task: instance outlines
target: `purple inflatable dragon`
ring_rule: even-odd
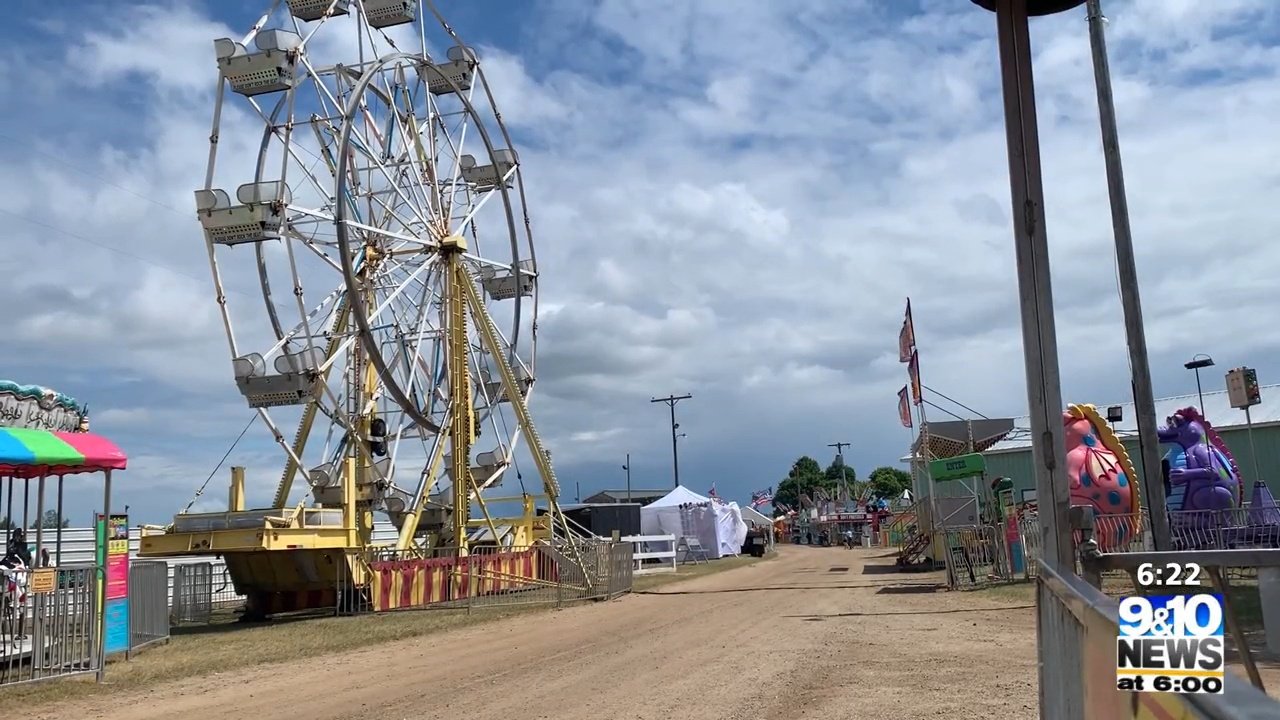
[[[1225,510],[1237,506],[1240,489],[1239,473],[1231,456],[1218,448],[1218,443],[1210,443],[1211,439],[1216,440],[1215,433],[1194,406],[1177,411],[1158,431],[1159,442],[1176,444],[1182,449],[1186,464],[1178,463],[1170,470],[1169,481],[1172,486],[1185,486],[1181,510]]]

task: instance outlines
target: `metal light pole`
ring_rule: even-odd
[[[1044,559],[1065,572],[1074,572],[1075,562],[1069,518],[1069,494],[1066,473],[1061,390],[1045,216],[1028,21],[1030,15],[1047,15],[1077,7],[1083,0],[970,0],[996,14],[1006,131],[1026,382],[1036,489],[1041,505],[1041,539]],[[1042,584],[1037,589],[1040,706],[1047,719],[1083,717],[1084,690],[1077,676],[1083,658],[1081,633],[1071,612]]]
[[[692,394],[687,394],[680,396],[670,396],[663,398],[655,398],[651,399],[651,403],[665,403],[669,405],[672,439],[673,461],[674,485],[676,487],[680,486],[678,460],[677,435],[676,430],[680,427],[675,418],[675,406],[679,401],[692,398]]]
[[[626,461],[622,468],[626,471],[626,492],[627,502],[630,503],[632,498],[631,493],[631,478],[630,467],[629,452],[626,455]]]
[[[1086,5],[1112,220],[1120,289],[1130,360],[1136,421],[1143,469],[1143,487],[1151,520],[1154,548],[1159,551],[1171,549],[1156,427],[1155,407],[1129,217],[1108,59],[1105,41],[1105,19],[1102,14],[1100,0],[1087,0]]]
[[[1201,353],[1196,355],[1189,361],[1183,364],[1185,369],[1193,370],[1195,374],[1199,404],[1198,408],[1202,416],[1205,415],[1205,410],[1203,400],[1202,388],[1199,374],[1201,369],[1214,366],[1214,361],[1209,355]]]

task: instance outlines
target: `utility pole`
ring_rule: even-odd
[[[845,469],[845,464],[842,452],[843,447],[849,447],[851,443],[835,442],[827,446],[836,448],[837,454],[837,458],[840,462],[841,475],[840,479],[842,495],[840,502],[847,503],[849,499],[849,495]],[[844,512],[844,507],[840,507],[840,512]]]
[[[1157,436],[1155,407],[1126,195],[1105,37],[1105,21],[1099,0],[1086,0],[1086,5],[1108,187],[1121,296],[1133,383],[1133,394],[1143,470],[1143,493],[1148,502],[1155,551],[1172,550],[1171,546]]]
[[[631,491],[631,478],[629,452],[626,455],[626,461],[622,468],[626,471],[626,492],[627,502],[630,503],[632,498]]]
[[[675,418],[675,406],[679,401],[693,398],[691,394],[686,394],[679,396],[670,395],[664,398],[655,398],[651,399],[651,403],[658,403],[660,402],[668,404],[670,412],[673,458],[674,486],[680,487],[678,463],[677,435],[676,430],[680,427]]]

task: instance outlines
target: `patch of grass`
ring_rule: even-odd
[[[1034,582],[1018,582],[992,585],[967,591],[971,594],[1004,602],[1009,602],[1021,604],[1032,603],[1036,602],[1036,587]]]
[[[218,617],[209,625],[173,628],[171,642],[141,651],[131,661],[115,660],[107,662],[106,684],[96,684],[92,676],[0,689],[0,700],[20,700],[27,705],[93,696],[277,662],[285,658],[313,657],[334,654],[546,609],[547,606],[516,606],[500,608],[475,608],[469,616],[465,610],[428,610],[345,617],[319,617],[283,619],[265,623],[241,624],[228,615]]]
[[[132,661],[118,660],[108,662],[105,684],[96,684],[91,676],[0,689],[0,702],[18,701],[23,707],[97,696],[190,678],[240,670],[292,658],[320,657],[497,620],[554,609],[554,605],[538,605],[474,608],[469,615],[465,610],[419,610],[347,617],[317,617],[285,618],[266,623],[240,624],[232,613],[219,613],[210,624],[173,628],[171,642],[141,651]],[[676,573],[636,576],[632,589],[641,591],[680,581],[754,564],[763,560],[746,556],[716,560],[701,565],[681,565]]]

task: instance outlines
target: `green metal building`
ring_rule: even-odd
[[[1250,409],[1252,420],[1252,447],[1244,411],[1230,408],[1226,391],[1207,392],[1203,394],[1203,414],[1218,432],[1234,456],[1245,481],[1246,500],[1252,482],[1259,476],[1267,482],[1273,494],[1280,497],[1280,384],[1261,387],[1263,403]],[[1014,418],[1014,429],[1001,439],[982,451],[986,460],[988,478],[1009,477],[1013,482],[1015,500],[1035,499],[1035,487],[1028,417]],[[1124,443],[1140,477],[1143,473],[1133,403],[1119,403],[1124,418],[1112,426]],[[1201,406],[1197,394],[1156,400],[1157,423],[1161,424],[1177,410],[1190,406]],[[944,497],[964,488],[941,487],[938,497]],[[1106,417],[1109,405],[1098,405],[1099,413]]]

